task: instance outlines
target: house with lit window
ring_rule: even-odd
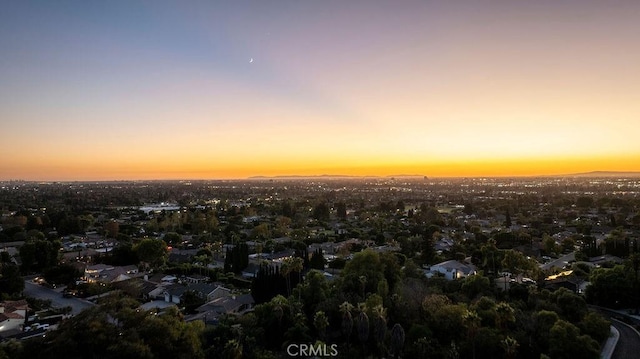
[[[424,271],[427,277],[431,277],[439,275],[444,276],[445,279],[449,280],[453,280],[467,277],[468,276],[477,274],[477,268],[472,264],[455,260],[450,260],[448,261],[442,262],[431,266]]]
[[[20,330],[24,324],[28,309],[28,305],[26,300],[20,300],[18,301],[5,301],[0,304],[0,332],[2,332],[16,329]]]

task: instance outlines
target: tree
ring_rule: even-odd
[[[322,270],[324,270],[326,262],[321,248],[319,248],[315,251],[314,251],[309,262],[309,267],[313,269]]]
[[[612,268],[597,268],[592,270],[590,277],[591,284],[587,287],[586,294],[587,301],[592,304],[615,308],[627,307],[634,305],[631,300],[633,297],[633,282],[631,274],[624,265],[618,265]]]
[[[515,322],[515,312],[513,308],[509,303],[505,302],[500,302],[495,306],[496,314],[496,319],[498,327],[503,330],[506,330],[509,324]]]
[[[541,310],[533,314],[534,328],[534,333],[538,344],[543,350],[548,352],[550,337],[550,331],[551,329],[559,319],[557,312],[546,310]]]
[[[11,296],[18,294],[22,292],[24,288],[24,280],[21,276],[18,266],[10,262],[5,262],[0,264],[0,297],[7,295]]]
[[[556,303],[559,307],[564,318],[571,322],[576,323],[580,321],[586,314],[588,310],[586,302],[582,296],[576,294],[565,288],[560,288],[553,293]]]
[[[347,213],[346,204],[343,202],[340,202],[336,203],[336,214],[339,219],[343,220],[343,221],[347,219]]]
[[[346,301],[341,304],[339,309],[342,315],[341,328],[343,333],[348,343],[352,332],[353,324],[353,318],[351,312],[353,309],[353,305]]]
[[[310,317],[318,310],[319,306],[325,302],[330,294],[329,284],[322,272],[315,270],[310,270],[307,274],[304,281],[296,287],[296,289],[302,302],[305,313]]]
[[[248,265],[248,257],[249,253],[248,244],[244,243],[239,243],[232,248],[227,250],[225,257],[224,268],[225,272],[232,272],[238,274],[242,272]]]
[[[267,265],[261,265],[256,276],[252,281],[251,290],[252,295],[256,303],[263,303],[268,301],[278,295],[287,295],[286,279],[281,275],[278,267]]]
[[[504,257],[501,264],[503,268],[512,273],[517,274],[530,272],[536,268],[535,261],[529,259],[520,252],[511,249],[504,251]]]
[[[117,238],[120,231],[120,227],[119,223],[115,220],[110,220],[104,224],[103,228],[105,232],[105,236],[109,238]],[[88,221],[82,218],[84,217],[80,217],[80,222],[82,229],[83,232],[87,226],[88,228],[88,223],[87,225],[83,224]]]
[[[517,350],[519,346],[519,343],[514,339],[510,336],[508,336],[503,340],[501,341],[501,345],[505,352],[505,356],[507,359],[512,358],[514,358]]]
[[[600,355],[598,343],[587,335],[580,335],[579,329],[574,325],[561,319],[556,322],[550,329],[549,350],[550,357],[561,359],[586,358],[598,359]]]
[[[125,242],[127,243],[122,243],[111,250],[105,258],[104,256],[104,263],[119,266],[123,266],[137,264],[141,261],[134,250],[133,245],[129,242]]]
[[[427,313],[428,318],[427,322],[430,327],[434,328],[438,328],[438,330],[434,332],[434,337],[441,343],[446,343],[459,340],[464,332],[464,316],[467,311],[467,308],[465,304],[461,303],[462,304],[445,304],[431,310]]]
[[[251,229],[250,237],[254,239],[261,240],[265,240],[269,238],[270,238],[271,234],[269,233],[271,232],[267,223],[261,223]]]
[[[581,196],[577,198],[576,202],[576,206],[582,208],[589,208],[593,206],[593,202],[594,202],[593,198],[590,196]]]
[[[329,207],[326,202],[321,202],[314,207],[313,212],[313,217],[318,220],[321,221],[328,221],[330,218],[330,211]]]
[[[317,311],[314,316],[313,319],[314,326],[316,329],[321,340],[324,340],[326,333],[326,328],[328,327],[329,323],[328,319],[324,312],[322,311]]]
[[[566,252],[570,252],[575,250],[576,243],[575,239],[574,239],[570,237],[563,239],[563,240],[561,244],[562,250]]]
[[[477,332],[481,324],[481,319],[475,311],[467,310],[463,316],[463,321],[464,325],[467,329],[467,334],[468,338],[472,341],[472,348],[473,358],[475,359],[476,355],[475,342]]]
[[[66,285],[70,283],[74,283],[74,280],[84,275],[75,267],[71,265],[67,264],[62,264],[58,266],[51,267],[43,271],[43,276],[48,283],[53,284],[61,284]]]
[[[378,282],[384,278],[385,266],[382,262],[378,253],[370,250],[365,250],[354,255],[353,259],[347,262],[341,274],[344,279],[343,286],[343,290],[347,292],[351,292],[359,294],[363,299],[368,292],[377,292]],[[392,287],[389,283],[389,288],[392,289]]]
[[[373,318],[374,338],[381,354],[384,353],[384,340],[387,332],[386,309],[381,305],[376,305],[373,309]]]
[[[169,232],[164,235],[163,239],[168,245],[173,246],[177,246],[181,244],[182,242],[182,236],[179,234],[175,232]]]
[[[202,322],[185,323],[180,312],[174,308],[169,308],[161,315],[138,310],[139,303],[128,299],[108,298],[102,306],[90,308],[61,323],[57,330],[48,332],[45,338],[34,341],[25,342],[25,350],[37,349],[33,358],[149,358],[204,358],[200,336],[204,328]]]
[[[168,253],[167,246],[165,242],[160,239],[147,238],[144,239],[134,247],[134,251],[140,260],[147,263],[153,267],[157,267],[161,265],[166,261]]]
[[[470,298],[468,299],[473,299],[478,296],[490,292],[491,286],[489,278],[478,274],[479,275],[474,275],[464,278],[461,288],[464,293]]]
[[[183,294],[181,298],[181,303],[184,307],[184,311],[188,314],[192,314],[196,313],[196,309],[202,305],[205,304],[206,300],[200,292],[195,291],[191,290],[186,290]]]
[[[549,254],[558,253],[559,251],[558,246],[555,239],[547,234],[545,234],[542,238],[542,249],[543,249],[545,253]]]
[[[281,266],[280,272],[284,277],[287,283],[287,290],[289,296],[291,293],[291,273],[298,273],[298,274],[302,271],[303,267],[303,260],[298,257],[289,257],[284,259]]]
[[[393,327],[391,331],[391,348],[392,353],[396,359],[399,358],[404,346],[405,338],[405,334],[404,330],[400,324],[396,323]]]
[[[358,314],[357,328],[357,332],[359,341],[363,344],[363,349],[365,344],[369,337],[369,330],[370,332],[369,323],[369,319],[367,315],[364,311],[361,311],[359,315]]]
[[[601,315],[597,312],[589,311],[578,325],[582,333],[585,333],[598,342],[603,343],[610,335],[610,321],[606,319]]]
[[[61,245],[59,241],[52,241],[41,239],[31,239],[26,241],[20,249],[19,252],[22,264],[22,270],[25,272],[39,272],[46,268],[54,266],[58,264],[59,249]]]

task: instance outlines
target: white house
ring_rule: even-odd
[[[427,270],[425,270],[425,274],[428,278],[438,274],[442,275],[448,280],[452,280],[466,277],[468,276],[477,274],[477,270],[475,266],[471,264],[464,263],[454,260],[451,260],[433,265]]]

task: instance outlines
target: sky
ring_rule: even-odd
[[[218,179],[286,175],[388,175],[415,174],[433,177],[480,176],[529,176],[599,171],[640,171],[640,1],[443,1],[309,0],[159,1],[26,0],[3,2],[0,14],[0,180]]]

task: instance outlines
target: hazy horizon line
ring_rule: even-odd
[[[63,183],[78,182],[172,182],[195,181],[232,181],[255,180],[288,179],[367,179],[372,178],[389,179],[396,178],[449,179],[490,178],[538,178],[561,177],[606,177],[619,176],[640,177],[640,171],[617,171],[596,170],[586,172],[559,174],[517,175],[470,175],[432,176],[421,174],[374,175],[355,175],[333,174],[305,175],[298,175],[294,174],[286,175],[255,175],[246,177],[212,178],[149,178],[145,179],[141,178],[135,179],[128,178],[116,179],[22,179],[18,178],[4,179],[0,179],[0,182],[59,182]]]

